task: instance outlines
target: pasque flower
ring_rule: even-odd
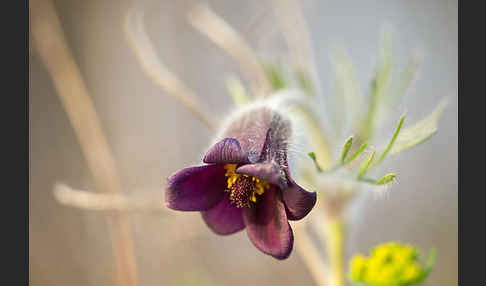
[[[316,203],[316,193],[308,192],[295,183],[290,174],[287,153],[292,133],[291,122],[273,109],[265,106],[251,108],[239,114],[224,128],[219,141],[208,150],[203,160],[206,165],[185,168],[169,176],[166,194],[166,204],[170,209],[185,211],[200,211],[205,222],[216,234],[228,235],[246,228],[248,236],[254,245],[261,251],[278,259],[286,259],[291,252],[293,245],[293,233],[288,220],[300,220],[308,214]]]

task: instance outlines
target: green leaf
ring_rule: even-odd
[[[349,159],[345,161],[344,165],[348,164],[349,163],[354,160],[357,156],[363,152],[367,146],[367,144],[365,143],[363,144],[353,153]]]
[[[375,155],[375,151],[373,151],[371,155],[368,158],[368,159],[363,162],[360,167],[358,175],[358,179],[362,178],[367,171],[369,166]]]
[[[308,155],[313,161],[315,165],[318,172],[322,172],[323,170],[320,166],[317,161],[316,156],[314,152],[310,152],[309,154],[308,152]]]
[[[392,138],[384,151],[380,155],[376,161],[368,168],[371,169],[378,165],[387,155],[392,148],[399,134],[404,121],[404,115],[402,115],[396,128]]]
[[[247,92],[241,83],[238,79],[234,77],[229,77],[226,81],[227,88],[231,97],[232,97],[234,103],[239,106],[245,105],[251,101],[251,99]]]
[[[377,185],[383,185],[387,184],[391,182],[396,178],[396,174],[392,173],[390,173],[383,176],[383,177],[379,179],[374,182]]]
[[[352,136],[348,138],[345,143],[342,150],[340,162],[343,164],[345,163],[345,159],[352,145],[353,140],[353,136]]]
[[[438,129],[438,122],[443,112],[447,105],[447,100],[442,100],[435,109],[432,113],[425,118],[418,122],[404,129],[398,137],[393,147],[390,151],[390,154],[393,155],[397,154],[407,149],[417,145],[426,141],[432,137],[436,133]]]

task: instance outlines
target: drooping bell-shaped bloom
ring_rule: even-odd
[[[300,220],[308,214],[316,203],[316,193],[308,192],[296,184],[290,174],[287,153],[292,133],[290,121],[272,109],[263,106],[249,109],[234,117],[221,133],[221,140],[211,147],[203,159],[204,165],[182,169],[170,176],[166,193],[166,204],[170,209],[185,211],[200,211],[205,222],[216,234],[228,235],[246,228],[248,236],[254,245],[261,251],[278,259],[288,258],[293,246],[293,233],[288,220]]]

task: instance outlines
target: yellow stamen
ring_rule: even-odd
[[[224,167],[226,170],[225,176],[227,177],[227,191],[231,192],[230,198],[234,198],[234,189],[232,188],[235,183],[240,176],[245,176],[243,177],[251,178],[251,182],[253,183],[254,187],[249,196],[249,200],[255,203],[257,202],[257,195],[262,195],[266,189],[267,189],[271,186],[267,181],[251,176],[244,174],[239,174],[235,173],[236,167],[237,169],[237,164],[226,164]]]

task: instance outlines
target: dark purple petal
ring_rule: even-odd
[[[219,142],[214,145],[206,154],[203,160],[204,163],[222,163],[226,164],[231,163],[248,163],[248,157],[242,150],[240,144],[237,139],[231,138],[225,138]]]
[[[286,180],[284,171],[279,168],[279,166],[273,163],[258,163],[254,164],[248,164],[239,167],[234,171],[239,174],[245,174],[259,178],[267,181],[282,188],[282,187],[286,187]]]
[[[212,208],[206,211],[201,212],[202,216],[204,220],[211,230],[218,234],[222,235],[226,235],[231,234],[243,229],[245,227],[242,216],[242,209],[237,207],[230,202],[229,195],[225,195],[222,200]]]
[[[285,204],[287,216],[288,220],[299,220],[303,218],[311,211],[314,206],[316,202],[316,192],[309,192],[305,190],[295,183],[291,183],[287,189],[282,189],[282,194],[283,200]]]
[[[167,207],[175,210],[190,211],[197,211],[206,210],[214,206],[222,199],[226,186],[226,182],[224,165],[205,165],[203,166],[191,167],[180,170],[172,175],[168,179],[168,185],[165,197]]]
[[[271,187],[260,197],[258,202],[250,208],[243,209],[243,219],[247,229],[248,236],[254,245],[261,251],[278,259],[285,259],[290,255],[293,245],[293,232],[287,220],[284,204],[276,187]]]
[[[315,205],[317,196],[316,192],[309,192],[304,189],[294,182],[290,174],[288,166],[286,166],[286,176],[288,180],[288,186],[286,189],[282,189],[282,197],[285,204],[287,216],[288,220],[299,220],[306,216],[312,209]]]

